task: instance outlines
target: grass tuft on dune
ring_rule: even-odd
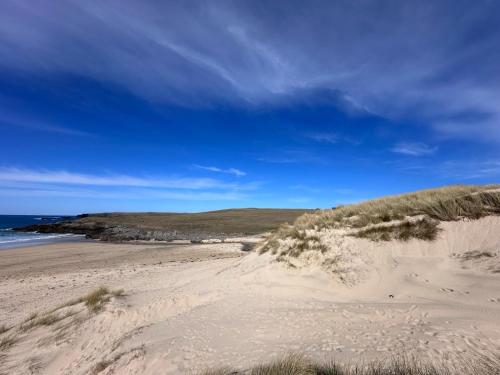
[[[72,300],[57,308],[54,311],[60,308],[72,306],[83,302],[91,313],[96,313],[102,310],[106,303],[110,301],[111,297],[115,297],[117,298],[125,296],[123,289],[111,290],[106,287],[102,286],[97,289],[82,297]]]
[[[0,335],[10,330],[11,327],[9,327],[5,325],[0,325]]]
[[[342,206],[336,208],[303,215],[296,220],[295,226],[302,229],[319,228],[340,228],[344,227],[355,228],[362,228],[370,225],[393,221],[421,215],[440,221],[452,221],[464,218],[477,219],[484,216],[500,213],[500,185],[470,186],[458,185],[428,190],[424,190],[413,193],[380,198],[367,201],[357,204]]]
[[[470,358],[464,359],[461,363],[449,364],[439,364],[427,363],[414,358],[402,356],[383,361],[376,360],[351,364],[329,363],[320,363],[314,362],[301,355],[294,354],[272,362],[257,365],[249,369],[241,371],[227,368],[208,370],[201,373],[200,375],[312,375],[459,375],[499,375],[500,358],[496,355],[487,356],[483,355],[474,355]]]
[[[126,296],[123,289],[112,290],[102,286],[97,289],[82,297],[72,300],[49,311],[44,313],[33,313],[19,324],[15,332],[7,334],[8,331],[13,330],[14,327],[8,327],[4,325],[0,325],[0,353],[4,353],[11,348],[27,334],[33,330],[42,327],[51,327],[64,320],[78,314],[78,312],[68,308],[78,304],[84,304],[91,316],[103,310],[106,304],[110,301],[112,297],[119,298]],[[67,311],[60,311],[65,308]]]
[[[349,235],[377,241],[384,241],[395,240],[406,241],[413,238],[430,241],[436,238],[439,231],[439,222],[467,219],[475,220],[485,216],[500,214],[500,185],[469,186],[465,185],[456,185],[406,194],[386,197],[367,201],[361,203],[308,213],[301,216],[292,225],[284,224],[273,234],[266,241],[259,249],[260,253],[270,252],[274,254],[294,256],[299,256],[304,250],[318,250],[324,253],[327,249],[317,234],[323,231],[339,229],[347,230]],[[288,240],[295,241],[293,246],[288,246],[284,251],[280,248],[280,244]]]
[[[429,241],[434,240],[439,232],[438,223],[434,220],[425,217],[414,221],[405,220],[394,224],[381,226],[372,226],[368,228],[359,230],[352,234],[354,236],[360,238],[367,238],[374,241],[387,241],[394,240],[407,241],[413,238]]]
[[[0,352],[5,351],[11,348],[18,340],[17,336],[16,336],[13,334],[9,335],[0,339]]]
[[[50,326],[58,322],[67,318],[70,314],[61,314],[49,313],[43,315],[39,317],[35,316],[34,318],[26,320],[19,328],[23,332],[28,331],[37,327],[46,326]]]

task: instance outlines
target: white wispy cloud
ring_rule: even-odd
[[[319,143],[330,144],[347,143],[355,146],[361,144],[361,140],[339,133],[335,132],[312,132],[304,134],[305,138],[306,138]]]
[[[473,11],[462,17],[468,4],[445,1],[423,4],[419,2],[396,2],[392,7],[378,7],[347,1],[324,2],[304,13],[306,4],[281,1],[265,9],[269,17],[262,17],[262,6],[250,1],[196,2],[187,7],[175,2],[100,1],[66,2],[41,1],[36,11],[13,0],[4,0],[0,14],[0,66],[8,71],[37,75],[65,74],[85,77],[98,82],[112,83],[147,99],[198,106],[220,101],[242,104],[268,104],[321,90],[332,90],[362,111],[397,120],[416,116],[437,132],[452,137],[475,137],[499,141],[499,88],[497,16],[500,6],[496,1],[478,0]],[[487,115],[469,122],[460,117],[464,110]],[[278,32],[275,21],[278,17],[291,33]],[[478,61],[482,63],[475,69],[469,68]],[[18,25],[32,25],[29,30]]]
[[[397,143],[391,150],[392,152],[409,156],[416,156],[414,157],[432,155],[438,150],[438,146],[432,147],[424,143]]]
[[[340,138],[338,134],[334,133],[308,133],[310,134],[306,134],[306,137],[313,140],[317,142],[327,143],[334,144],[338,142],[339,142]]]
[[[302,161],[301,159],[290,157],[271,156],[269,157],[261,157],[256,160],[258,161],[267,163],[280,164],[290,164],[301,163]]]
[[[82,174],[60,170],[38,170],[11,168],[0,168],[0,181],[24,182],[54,184],[88,185],[93,186],[118,186],[141,187],[150,187],[180,189],[189,189],[193,190],[202,189],[239,188],[245,186],[236,184],[228,183],[219,180],[208,178],[164,178],[152,177],[148,178],[117,174],[101,175]]]
[[[16,126],[36,131],[54,133],[71,136],[95,137],[95,135],[91,133],[66,127],[47,124],[36,122],[31,123],[19,123],[14,126]]]
[[[92,133],[81,130],[75,129],[65,126],[58,125],[28,118],[24,118],[17,115],[8,115],[2,114],[0,118],[0,125],[9,126],[13,126],[28,129],[34,131],[44,132],[55,133],[62,135],[84,137],[95,137],[96,135]]]
[[[257,158],[257,161],[268,163],[279,164],[325,164],[329,161],[325,157],[311,152],[307,150],[299,149],[286,149],[284,150],[275,150],[275,153],[271,154],[264,155]]]
[[[428,164],[419,159],[407,160],[392,160],[387,163],[392,167],[410,174],[418,175],[433,176],[436,178],[440,178],[448,182],[452,180],[459,182],[466,180],[482,180],[486,179],[493,183],[497,182],[500,175],[500,159],[469,159],[449,159],[440,161],[438,160],[434,161],[430,169]]]
[[[0,167],[0,197],[73,197],[117,200],[121,199],[134,200],[186,200],[205,201],[230,200],[234,201],[248,199],[248,192],[256,189],[260,186],[260,182],[249,182],[244,184],[230,183],[215,179],[190,177],[178,178],[152,177],[141,177],[126,175],[110,174],[104,175],[86,174],[64,171],[23,169],[10,167]]]
[[[14,188],[8,187],[4,188],[0,188],[0,196],[7,197],[50,197],[54,198],[61,197],[85,198],[115,200],[176,200],[199,201],[230,201],[245,200],[249,196],[235,191],[221,192],[166,191],[161,191],[149,189],[135,189],[128,191],[102,191],[98,190],[74,188],[70,189],[58,186],[54,188]]]
[[[449,178],[468,179],[475,179],[492,178],[500,176],[500,160],[449,160],[442,163],[438,164],[437,168],[441,176]]]
[[[236,168],[231,168],[225,169],[217,167],[212,166],[194,165],[195,168],[212,172],[230,174],[240,177],[247,175],[247,173]]]

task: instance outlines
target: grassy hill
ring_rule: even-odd
[[[301,215],[312,212],[312,210],[300,209],[269,209],[246,208],[242,209],[232,209],[195,213],[112,213],[83,215],[76,221],[83,224],[93,223],[108,226],[123,226],[129,228],[137,228],[149,230],[165,230],[183,232],[189,232],[194,231],[212,233],[241,234],[257,234],[277,229],[281,224],[294,222]]]

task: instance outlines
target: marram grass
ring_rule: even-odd
[[[384,241],[395,240],[406,241],[414,238],[431,241],[436,238],[439,231],[439,221],[454,221],[464,219],[478,219],[485,216],[500,214],[500,185],[469,186],[465,185],[457,185],[370,200],[357,204],[348,205],[326,210],[320,210],[300,216],[292,225],[284,224],[274,233],[269,238],[259,249],[260,253],[270,252],[276,254],[280,246],[280,241],[289,239],[296,240],[296,244],[285,255],[298,256],[305,250],[313,250],[326,251],[325,247],[318,238],[317,233],[325,230],[336,229],[347,229],[350,235],[377,241]]]
[[[423,362],[414,357],[402,356],[397,356],[387,360],[375,360],[367,362],[352,363],[347,365],[334,362],[326,363],[319,363],[312,361],[301,355],[290,355],[282,359],[267,363],[259,364],[249,369],[241,370],[226,368],[206,370],[198,375],[500,375],[500,355],[488,353],[488,355],[475,354],[464,358],[459,362],[452,364]]]

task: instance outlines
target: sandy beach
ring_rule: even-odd
[[[319,361],[382,358],[402,352],[433,361],[453,361],[468,354],[497,355],[500,345],[500,314],[499,273],[480,271],[485,264],[479,257],[469,261],[444,255],[449,248],[431,256],[410,243],[398,253],[392,250],[390,261],[378,261],[368,279],[357,286],[342,285],[325,273],[313,268],[294,270],[272,261],[271,256],[242,250],[242,242],[257,242],[260,238],[254,237],[227,243],[201,244],[114,244],[98,242],[58,244],[0,251],[0,322],[11,329],[1,336],[15,337],[15,343],[0,355],[0,374],[39,374],[187,374],[213,367],[228,366],[240,369],[290,353],[300,353]],[[90,313],[83,304],[67,303],[104,285],[111,290],[123,289],[123,296],[112,296],[100,312]],[[65,305],[54,313],[60,317],[55,323],[22,330],[22,322],[35,313],[41,314]],[[378,247],[379,258],[385,247],[366,242],[372,251]],[[461,228],[450,227],[444,233],[459,232]],[[440,246],[449,239],[444,236],[435,245]],[[489,223],[479,220],[478,227]]]

